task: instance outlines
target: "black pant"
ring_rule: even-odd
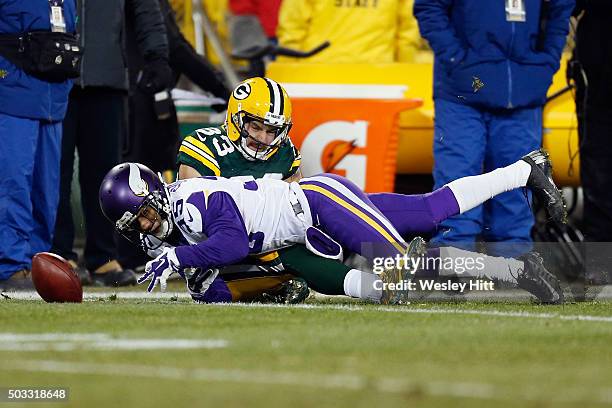
[[[178,122],[174,105],[170,106],[170,118],[158,120],[154,107],[153,96],[142,92],[135,86],[129,100],[129,132],[125,141],[122,156],[123,161],[137,162],[146,165],[156,173],[175,169],[175,163],[179,142]],[[125,268],[133,268],[145,264],[147,257],[139,246],[120,236],[119,241],[119,261]]]
[[[583,231],[587,243],[585,247],[586,270],[589,280],[600,283],[609,282],[612,277],[611,269],[612,215],[612,122],[597,117],[589,119],[589,110],[587,109],[586,121],[579,117],[579,133],[581,142],[580,157],[580,166],[584,200]]]
[[[94,270],[109,261],[117,258],[114,226],[104,216],[100,209],[98,194],[102,179],[111,168],[120,162],[120,145],[126,126],[126,92],[112,89],[90,87],[82,88],[74,87],[70,94],[68,109],[63,125],[60,191],[60,199],[52,251],[68,259],[77,260],[77,255],[74,251],[74,223],[70,203],[71,189],[75,152],[75,148],[79,155],[79,179],[81,191],[81,201],[85,224],[86,240],[84,254],[85,266],[90,270]]]
[[[585,240],[592,242],[612,242],[612,121],[599,118],[597,114],[592,118],[588,115],[592,113],[587,109],[586,121],[580,115],[578,120],[580,144],[580,162],[581,180],[584,196],[584,213],[583,217]]]

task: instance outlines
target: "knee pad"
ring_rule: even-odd
[[[342,262],[343,258],[343,249],[341,245],[323,231],[311,225],[306,231],[305,242],[307,249],[316,255],[324,258],[338,260]]]

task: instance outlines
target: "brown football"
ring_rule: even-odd
[[[82,302],[83,292],[80,280],[77,274],[67,260],[58,255],[47,252],[36,253],[32,260],[32,279],[35,287],[39,295],[47,302],[73,302],[78,303]]]

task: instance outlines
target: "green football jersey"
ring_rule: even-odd
[[[177,165],[185,164],[197,170],[202,176],[243,177],[285,179],[291,176],[299,169],[301,161],[301,155],[289,139],[268,159],[264,161],[258,160],[248,160],[236,147],[227,135],[225,126],[198,129],[184,138],[179,149],[177,160]]]

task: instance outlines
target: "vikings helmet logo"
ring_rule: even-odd
[[[133,163],[129,163],[130,170],[129,173],[129,181],[128,179],[129,186],[136,196],[143,197],[147,196],[149,193],[149,189],[147,184],[145,180],[141,176],[139,167]]]

